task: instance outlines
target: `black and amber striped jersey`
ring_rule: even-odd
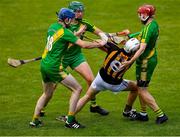
[[[110,84],[115,84],[113,85],[120,84],[122,80],[122,78],[124,74],[130,66],[126,67],[127,68],[122,67],[122,63],[125,61],[129,61],[132,56],[132,54],[125,52],[126,51],[122,48],[117,47],[116,45],[110,42],[108,42],[105,46],[105,47],[107,50],[107,55],[105,59],[102,67],[99,72],[101,76],[104,81]]]

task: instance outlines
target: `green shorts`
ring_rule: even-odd
[[[142,60],[138,59],[137,58],[136,65],[136,73],[137,85],[140,87],[147,87],[150,81],[154,71],[157,64],[157,57],[156,55],[154,56],[150,57],[152,58]]]
[[[67,68],[68,66],[72,68],[70,69],[73,69],[80,65],[81,63],[86,61],[85,57],[84,57],[83,53],[79,52],[81,53],[79,53],[74,56],[67,57],[63,58],[62,65],[63,63],[63,68]]]
[[[64,79],[65,79],[68,74],[68,73],[65,69],[61,69],[49,68],[45,66],[41,65],[40,72],[41,70],[42,79],[45,83],[50,82],[56,83],[60,82]]]

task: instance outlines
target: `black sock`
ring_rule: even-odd
[[[97,106],[96,102],[96,98],[92,99],[91,100],[91,106]]]
[[[124,107],[124,112],[127,112],[131,110],[132,108],[132,106],[126,104],[125,109]]]

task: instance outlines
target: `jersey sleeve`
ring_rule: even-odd
[[[135,38],[139,36],[140,32],[138,32],[134,33],[128,34],[128,37],[131,38]]]
[[[76,42],[78,39],[78,37],[73,34],[70,30],[66,29],[64,29],[64,36],[63,34],[62,39],[64,39],[64,40],[69,42],[72,43],[76,43]]]
[[[84,25],[86,25],[87,29],[86,30],[90,32],[94,32],[96,27],[94,27],[96,26],[90,23],[86,20],[82,20],[81,24],[82,23]]]

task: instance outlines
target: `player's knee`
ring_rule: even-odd
[[[89,87],[93,81],[93,78],[87,78],[86,81],[88,85]]]
[[[79,95],[82,91],[82,87],[80,85],[76,87],[73,91],[78,93]]]
[[[136,83],[137,82],[132,81],[130,81],[128,86],[132,93],[137,93],[138,89],[138,87]]]
[[[77,89],[78,91],[79,92],[81,93],[82,91],[82,87],[80,86],[79,85]]]
[[[44,97],[48,99],[52,98],[53,94],[53,92],[45,92],[44,95]]]
[[[90,88],[89,89],[86,94],[86,95],[88,98],[88,100],[93,100],[94,99],[95,101],[95,97],[97,93],[97,92],[93,90]]]
[[[148,87],[150,81],[137,80],[137,86],[140,87]]]
[[[138,94],[138,90],[133,89],[134,90],[129,91],[133,94]]]
[[[86,93],[86,95],[85,95],[87,100],[91,100],[93,97],[93,95],[92,94]]]
[[[138,88],[136,84],[133,84],[132,86],[132,90],[130,91],[137,92],[138,90]]]

